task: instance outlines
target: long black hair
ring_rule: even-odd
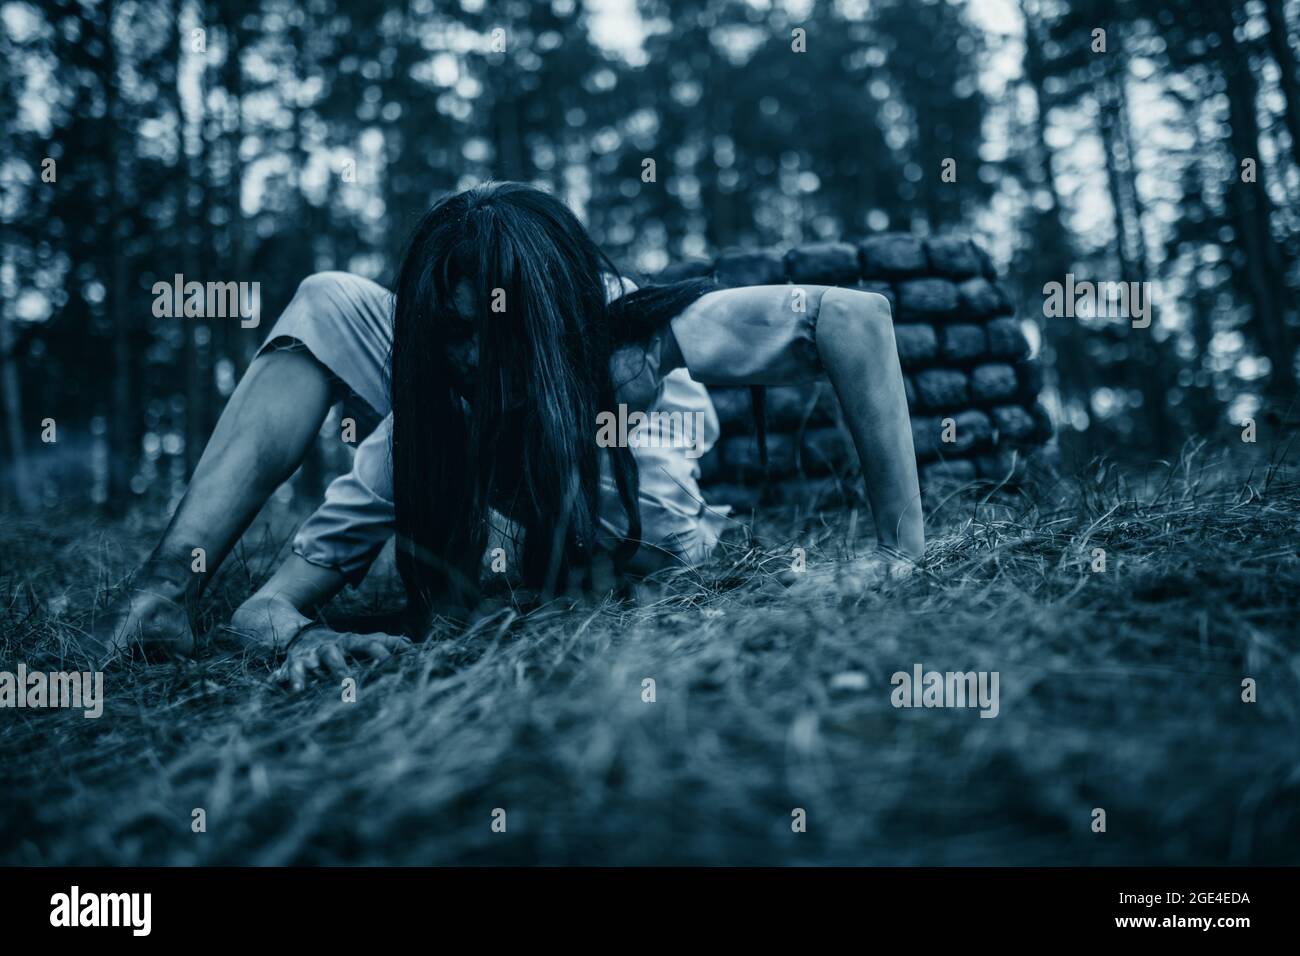
[[[441,199],[420,219],[405,249],[397,280],[390,383],[393,415],[392,455],[398,568],[415,610],[426,611],[440,600],[459,607],[473,606],[492,507],[524,531],[521,573],[525,583],[546,592],[562,582],[571,567],[586,565],[594,552],[599,525],[600,451],[608,451],[611,471],[627,518],[628,534],[615,559],[624,560],[636,549],[640,533],[635,460],[627,447],[600,449],[596,443],[597,413],[616,408],[610,354],[624,343],[645,342],[670,319],[714,286],[711,279],[652,285],[607,302],[607,280],[620,274],[561,200],[524,183],[486,183]],[[467,385],[450,357],[468,345],[477,347],[477,371]],[[462,282],[473,292],[476,315],[458,314],[453,298]]]

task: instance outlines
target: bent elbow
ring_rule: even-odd
[[[878,293],[835,287],[827,290],[822,299],[816,330],[818,348],[825,360],[828,353],[838,355],[848,352],[865,352],[878,357],[897,357],[891,308],[888,298]]]

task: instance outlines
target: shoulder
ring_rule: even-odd
[[[708,384],[722,385],[757,384],[767,385],[792,384],[813,379],[821,372],[815,344],[815,328],[823,297],[831,287],[820,285],[761,285],[722,289],[706,293],[670,322],[682,360],[693,378]]]
[[[771,329],[803,324],[816,318],[824,295],[831,287],[819,285],[784,285],[747,286],[719,289],[707,293],[686,308],[674,321],[674,325],[699,323],[714,325],[733,334],[743,334],[746,329]]]

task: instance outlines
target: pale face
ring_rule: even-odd
[[[449,362],[451,366],[454,386],[463,397],[471,394],[478,364],[478,338],[474,328],[479,315],[475,293],[467,281],[463,280],[457,284],[453,294],[453,305],[460,334],[453,336],[448,351]]]

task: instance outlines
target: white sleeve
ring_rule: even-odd
[[[605,285],[607,302],[611,302],[637,289],[637,284],[627,277],[616,276],[607,272],[603,277]]]
[[[353,585],[363,577],[394,529],[393,481],[391,469],[391,453],[392,417],[391,413],[357,448],[351,470],[333,481],[328,488],[323,502],[300,528],[293,542],[293,551],[309,562],[341,571]]]

